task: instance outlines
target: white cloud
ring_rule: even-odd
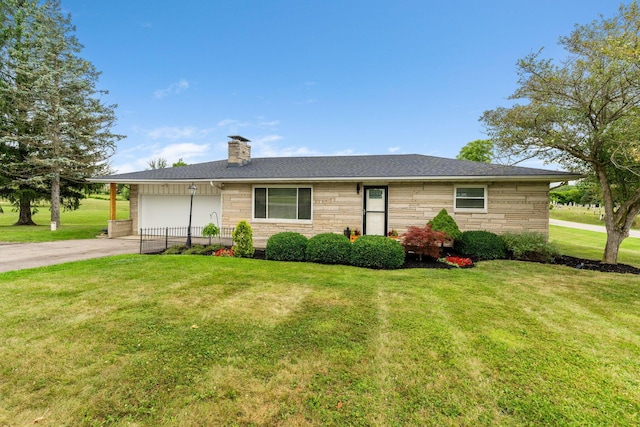
[[[396,153],[400,151],[400,147],[396,146],[397,147],[392,147],[388,148],[388,152],[394,154],[392,153]]]
[[[228,132],[234,133],[238,132],[240,128],[251,126],[251,123],[247,122],[243,122],[238,120],[232,119],[224,119],[220,121],[215,125],[219,128],[225,128],[225,131]]]
[[[164,147],[150,158],[159,157],[166,159],[170,165],[181,158],[186,162],[190,164],[190,160],[200,157],[207,152],[209,148],[209,144],[180,143],[178,144],[171,144]]]
[[[151,146],[138,146],[120,153],[120,157],[124,157],[124,163],[120,163],[115,158],[113,168],[119,173],[124,173],[144,170],[149,168],[148,163],[151,159],[164,158],[169,166],[182,158],[186,163],[190,164],[213,160],[209,158],[209,152],[210,144],[180,143],[161,146],[157,145]]]
[[[184,79],[180,79],[179,81],[170,85],[166,88],[157,90],[154,92],[154,96],[157,100],[163,98],[168,95],[177,94],[181,93],[188,89],[190,86],[188,81]]]
[[[282,157],[305,156],[316,156],[321,155],[321,153],[303,146],[297,146],[281,147],[274,143],[282,140],[283,136],[272,134],[274,135],[268,135],[257,139],[251,142],[252,150],[252,156],[257,157]]]
[[[201,129],[194,127],[160,127],[146,132],[151,139],[169,139],[173,140],[178,139],[200,139],[205,137],[211,133],[212,129]]]

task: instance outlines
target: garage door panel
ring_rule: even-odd
[[[174,227],[188,227],[189,215],[190,196],[160,195],[140,195],[140,216],[139,220],[141,228]],[[192,226],[197,227],[204,226],[213,220],[214,223],[218,223],[221,216],[221,196],[194,196],[193,203]]]

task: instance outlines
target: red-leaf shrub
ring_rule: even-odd
[[[469,258],[465,258],[453,256],[449,256],[445,258],[448,263],[457,265],[458,267],[462,267],[473,266],[473,261]]]
[[[233,249],[225,248],[221,248],[214,253],[215,256],[230,257],[234,257],[234,251]]]
[[[407,232],[402,235],[402,243],[406,252],[410,251],[419,255],[420,259],[425,255],[436,259],[441,257],[442,246],[446,243],[452,243],[453,241],[446,233],[432,230],[431,225],[423,227],[409,226]]]

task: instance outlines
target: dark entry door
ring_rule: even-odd
[[[368,235],[386,235],[387,225],[388,187],[384,186],[364,186],[364,216],[363,221],[364,227],[363,234]]]

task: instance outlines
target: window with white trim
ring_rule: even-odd
[[[456,186],[455,191],[454,210],[459,211],[477,211],[486,212],[487,206],[487,190],[486,186]]]
[[[312,193],[310,187],[254,187],[254,219],[271,219],[294,220],[311,220],[311,213]]]

